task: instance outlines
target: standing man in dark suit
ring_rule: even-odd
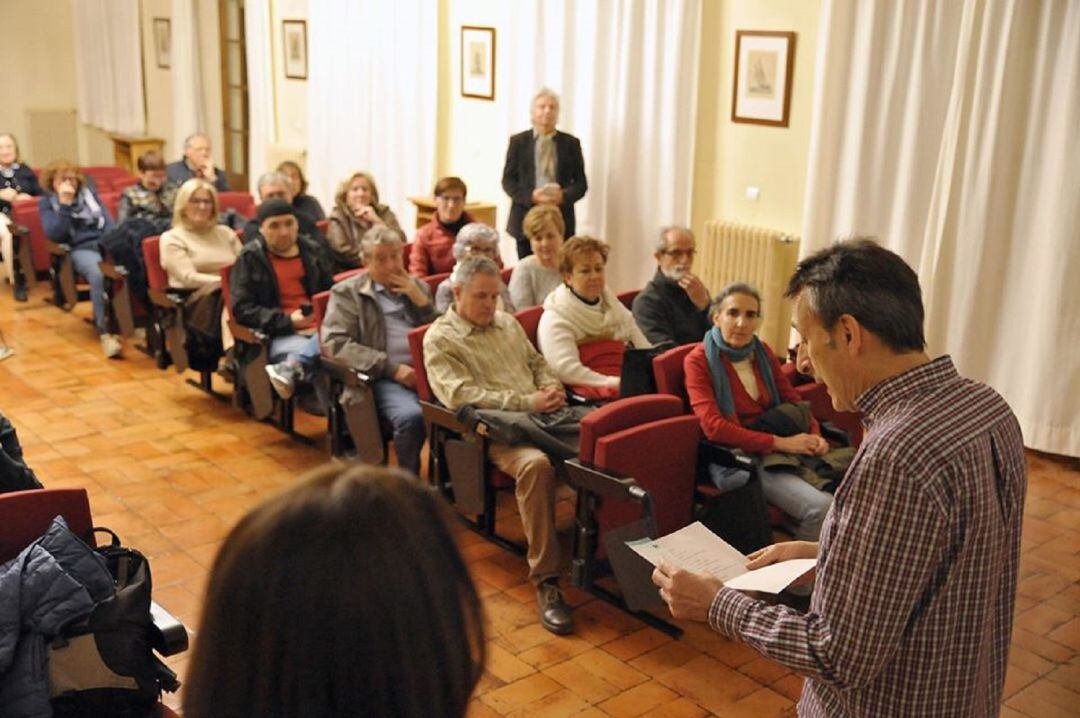
[[[502,181],[503,190],[513,199],[506,230],[516,239],[519,259],[532,254],[531,246],[523,231],[522,225],[524,216],[532,206],[546,203],[559,207],[564,220],[567,238],[574,236],[576,225],[574,205],[588,190],[580,141],[572,135],[555,130],[559,112],[559,98],[551,89],[541,88],[534,98],[531,111],[532,129],[513,135],[510,139]]]

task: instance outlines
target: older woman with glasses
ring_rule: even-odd
[[[454,273],[463,258],[473,256],[483,256],[493,260],[501,267],[502,263],[499,254],[499,235],[498,231],[484,224],[475,222],[465,225],[459,232],[453,246],[452,252],[455,262]],[[453,271],[450,277],[442,281],[438,286],[435,293],[435,308],[440,314],[445,313],[453,301],[453,288],[456,278]],[[497,309],[511,314],[516,310],[506,283],[502,283]]]
[[[186,348],[190,365],[198,370],[215,368],[222,351],[221,319],[223,307],[220,274],[221,268],[234,262],[242,246],[234,231],[218,222],[218,196],[214,185],[203,179],[194,178],[186,181],[177,192],[173,216],[173,227],[162,235],[160,242],[161,263],[167,274],[170,287],[192,291],[185,303]]]
[[[431,220],[418,230],[410,253],[408,265],[409,273],[415,276],[422,277],[451,271],[456,261],[452,252],[456,237],[465,226],[474,222],[474,218],[465,210],[467,187],[460,178],[451,176],[440,179],[434,189],[436,210]]]

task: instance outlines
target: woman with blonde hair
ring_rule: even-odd
[[[201,369],[214,369],[221,354],[221,317],[223,306],[221,292],[220,269],[234,262],[241,248],[241,243],[232,229],[218,223],[219,202],[217,192],[213,184],[204,179],[194,178],[182,183],[175,199],[172,228],[163,234],[160,241],[161,267],[167,272],[170,288],[192,291],[185,301],[186,346],[192,368]]]
[[[565,224],[561,211],[552,204],[540,204],[531,208],[526,214],[523,221],[523,231],[530,244],[532,254],[520,260],[513,270],[509,284],[510,296],[518,310],[543,304],[548,295],[562,284],[563,279],[558,267],[559,252],[564,242]]]
[[[378,190],[373,176],[368,172],[356,171],[341,184],[335,196],[335,205],[330,215],[327,237],[338,271],[361,267],[363,262],[361,240],[367,230],[378,225],[384,225],[395,231],[405,243],[406,238],[393,211],[386,205],[379,203]]]

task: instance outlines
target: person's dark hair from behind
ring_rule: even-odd
[[[801,294],[827,331],[831,331],[842,315],[849,314],[895,352],[921,351],[926,347],[923,328],[924,311],[918,277],[902,258],[869,238],[854,238],[839,241],[799,262],[786,290],[785,297],[792,299]]]
[[[255,508],[232,530],[214,562],[188,676],[183,711],[186,718],[311,718],[364,716],[461,718],[484,667],[484,638],[480,602],[445,515],[445,506],[436,493],[395,470],[366,466],[327,466],[311,471],[297,486]]]
[[[145,172],[153,170],[166,170],[166,165],[165,160],[161,154],[154,150],[150,150],[139,157],[137,161],[137,167],[140,172]]]

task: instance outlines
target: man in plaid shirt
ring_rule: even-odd
[[[901,258],[866,239],[838,243],[802,261],[787,288],[801,340],[798,368],[826,382],[836,409],[862,411],[867,435],[835,496],[818,543],[788,541],[750,555],[749,569],[792,558],[817,557],[816,581],[808,613],[762,602],[725,587],[716,579],[662,564],[652,576],[675,617],[706,620],[713,629],[747,643],[769,658],[807,677],[798,715],[859,717],[944,716],[985,717],[999,714],[1012,626],[1027,470],[1018,422],[1004,400],[989,387],[960,377],[948,355],[931,361],[924,349],[922,302],[917,277]]]

